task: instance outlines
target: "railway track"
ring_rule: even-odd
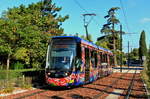
[[[129,80],[130,80],[129,83],[128,83],[126,88],[124,88],[124,92],[122,94],[119,98],[120,99],[149,99],[147,96],[146,87],[145,89],[144,84],[141,77],[141,74],[136,71],[138,70],[135,70],[135,71],[132,75]]]
[[[101,92],[93,97],[93,99],[97,99],[103,95],[106,93],[104,92],[106,92],[111,88],[114,86],[112,85],[115,85],[121,78],[122,80],[122,77],[126,75],[126,73],[130,72],[129,71],[128,69],[128,71],[120,76],[119,79],[117,79],[111,83],[111,85],[107,87]],[[111,87],[110,87],[110,86],[111,86]]]
[[[106,98],[109,94],[113,92],[114,88],[115,89],[121,88],[125,90],[129,89],[134,89],[130,87],[127,86],[137,86],[137,80],[136,82],[132,82],[132,84],[131,85],[131,81],[135,81],[133,79],[138,77],[139,75],[136,76],[136,73],[132,74],[129,74],[127,70],[127,72],[122,74],[120,73],[115,73],[106,77],[97,80],[90,84],[85,85],[74,88],[68,89],[54,89],[54,90],[44,87],[46,88],[36,89],[35,90],[20,94],[16,94],[16,95],[4,98],[1,99],[101,99]],[[122,92],[123,97],[118,99],[124,99],[124,96],[126,96],[126,93],[127,91],[124,91],[124,94]],[[133,90],[130,93],[128,92],[130,94],[129,97],[131,97],[133,93]]]
[[[32,92],[29,94],[28,94],[14,98],[15,99],[24,99],[32,97],[38,97],[40,99],[40,96],[42,98],[43,97],[48,98],[57,99],[61,96],[65,94],[69,91],[71,90],[67,89],[62,89],[64,88],[60,89],[59,88],[57,89],[49,88],[45,88],[47,87],[45,86],[40,88],[42,89],[38,91],[32,93]]]
[[[122,77],[126,75],[126,73],[128,73],[128,70],[127,72],[121,75],[118,79],[118,76],[117,79],[115,81],[111,82],[112,83],[102,88],[99,88],[97,87],[103,85],[101,84],[102,85],[94,83],[92,84],[86,85],[82,87],[79,88],[80,92],[76,92],[76,93],[71,92],[71,95],[70,93],[66,93],[68,94],[64,96],[68,97],[67,96],[71,97],[75,99],[86,99],[84,98],[93,99],[98,99],[105,94],[107,93],[105,92],[108,92],[113,86],[114,85],[121,79],[122,79]],[[84,90],[86,94],[84,95],[80,93],[83,92]],[[87,92],[90,91],[88,92],[92,91],[91,95],[90,93]],[[96,86],[91,86],[94,85]]]
[[[91,84],[84,85],[84,86],[71,89],[65,90],[54,90],[43,88],[47,86],[45,86],[42,88],[40,89],[42,90],[37,89],[37,91],[35,90],[32,92],[25,93],[22,95],[18,96],[14,96],[13,99],[25,99],[31,97],[40,97],[51,98],[58,99],[56,98],[66,97],[70,97],[75,98],[79,97],[77,98],[81,97],[80,98],[84,96],[78,94],[81,92],[84,92],[85,90],[92,91],[97,90],[99,94],[99,91],[100,93],[103,88],[100,90],[96,89],[96,86],[97,86],[98,86],[99,82],[94,84],[93,83]],[[106,89],[110,89],[108,88],[103,89],[106,91]],[[95,87],[90,86],[93,85],[95,86]]]
[[[134,72],[132,79],[128,88],[127,91],[125,98],[125,99],[129,99],[130,96],[134,85],[135,77],[137,70],[135,70],[135,74]]]
[[[132,99],[136,98],[143,99],[149,99],[148,95],[147,97],[147,92],[141,77],[140,78],[140,74],[137,74],[137,70],[136,70],[133,76],[128,88],[126,92],[126,94],[124,98],[125,99]]]

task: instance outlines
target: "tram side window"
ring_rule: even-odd
[[[97,59],[98,62],[97,63],[98,65],[101,64],[101,53],[98,53],[98,61]]]
[[[98,57],[97,58],[97,53],[95,51],[94,55],[95,61],[95,67],[97,67]]]
[[[110,67],[110,55],[108,53],[107,58],[107,62]]]
[[[113,65],[113,56],[110,56],[110,65]]]
[[[85,48],[85,61],[86,67],[87,65],[89,68],[90,63],[89,65],[90,61],[89,50],[88,48]]]
[[[105,62],[108,63],[108,57],[106,53],[105,56]]]
[[[103,63],[103,59],[102,52],[100,52],[100,63]]]
[[[105,54],[103,54],[102,57],[102,63],[105,63]]]
[[[111,55],[109,55],[109,59],[110,65],[112,65],[111,60]]]
[[[95,61],[94,56],[94,51],[91,51],[91,61],[93,68],[95,66],[95,62],[93,61]]]
[[[91,51],[91,59],[92,65],[95,69],[97,66],[97,55],[96,51]]]
[[[105,63],[105,54],[101,55],[103,56],[103,63]]]
[[[81,45],[79,43],[77,46],[77,56],[80,60],[81,58]]]

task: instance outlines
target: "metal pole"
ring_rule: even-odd
[[[87,40],[89,40],[88,29],[87,30],[87,25],[84,26],[86,31],[86,36]]]
[[[88,24],[86,24],[85,17],[87,15],[83,15],[84,17],[83,21],[84,19],[84,25],[86,32],[86,36],[87,40],[89,40],[88,31],[87,26],[88,28]]]
[[[88,41],[89,39],[88,30],[88,26],[92,19],[87,22],[86,23],[86,18],[84,17],[88,16],[96,16],[96,14],[92,13],[90,14],[83,14],[84,18],[83,21],[84,21],[84,25],[86,32],[86,37]]]
[[[121,51],[120,56],[120,72],[122,72],[122,25],[120,25],[120,53]]]
[[[129,40],[128,43],[128,69],[129,67],[129,60],[130,62],[129,55]]]

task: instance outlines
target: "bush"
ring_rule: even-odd
[[[147,68],[149,72],[150,70],[150,58],[149,61],[147,63]]]
[[[150,60],[149,60],[145,62],[144,66],[144,70],[142,72],[142,77],[144,80],[146,84],[149,91],[150,93]]]
[[[0,70],[0,80],[9,79],[17,78],[18,77],[22,75],[22,73],[18,71],[14,71],[10,70],[11,71],[4,70]]]
[[[44,80],[45,76],[44,74],[45,74],[44,70],[40,69],[42,70],[30,69],[24,69],[20,70],[16,69],[18,70],[0,70],[0,90],[1,90],[0,92],[3,91],[3,93],[12,92],[14,87],[19,87],[24,89],[28,89],[32,87],[32,85],[34,85],[36,83],[42,84],[46,81]]]
[[[3,66],[1,64],[0,66],[0,70],[3,70]]]
[[[31,89],[32,88],[32,84],[23,84],[22,83],[21,88],[26,89]]]
[[[14,69],[24,69],[24,64],[23,64],[19,62],[18,62],[14,64],[13,65]]]
[[[4,89],[3,88],[2,93],[9,93],[13,92],[14,88],[13,87],[9,87]]]
[[[3,93],[9,93],[13,92],[14,89],[12,81],[8,81],[6,80],[3,82],[0,83],[4,86],[0,86],[3,88],[0,88],[0,92]]]

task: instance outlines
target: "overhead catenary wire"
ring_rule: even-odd
[[[125,34],[127,34],[127,38],[132,38],[132,40],[129,41],[131,44],[132,45],[134,45],[134,41],[135,41],[134,39],[133,41],[134,37],[130,37],[136,34],[139,34],[134,32],[135,33],[132,33],[130,32],[130,28],[128,23],[125,7],[124,9],[124,5],[122,1],[123,0],[119,0],[120,2],[121,8],[123,13],[125,24],[127,29],[127,33]],[[138,46],[132,46],[132,47],[136,48]]]
[[[128,34],[129,32],[129,29],[127,19],[126,15],[123,4],[121,0],[119,0],[120,2],[120,3],[122,10],[124,18],[125,23],[126,25],[126,27],[128,31],[128,33],[125,34]]]
[[[122,0],[118,0],[120,1],[120,3],[124,17],[125,22],[128,32],[130,31],[130,30],[127,19],[126,13]]]
[[[73,0],[79,7],[81,9],[86,13],[90,13],[77,1],[78,0]],[[93,17],[94,22],[99,26],[99,24]]]
[[[88,12],[77,0],[73,0],[80,8],[81,9],[85,12],[88,13]]]

